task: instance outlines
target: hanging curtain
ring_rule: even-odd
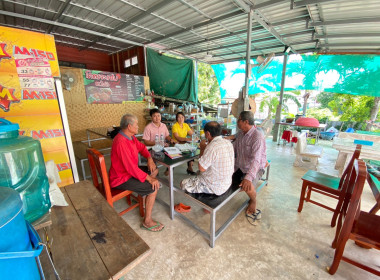
[[[150,84],[150,89],[154,91],[155,94],[172,98],[194,102],[197,102],[196,81],[194,70],[194,64],[192,60],[188,59],[178,59],[159,54],[158,52],[148,48],[147,51],[147,65]]]

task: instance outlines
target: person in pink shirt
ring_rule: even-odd
[[[167,142],[168,143],[175,143],[175,141],[170,137],[169,132],[166,125],[165,124],[161,122],[161,114],[159,110],[157,109],[151,109],[150,111],[150,115],[152,119],[152,122],[147,125],[146,126],[144,130],[143,137],[144,142],[146,146],[154,146],[155,144],[155,138],[157,134],[160,140],[161,135],[163,135],[165,140],[166,140],[165,146],[168,146]]]
[[[136,117],[127,113],[121,118],[120,125],[121,131],[114,137],[111,152],[111,166],[109,172],[109,176],[110,186],[116,189],[133,191],[142,196],[145,196],[145,215],[141,227],[153,232],[160,231],[164,228],[164,225],[152,219],[152,210],[160,184],[156,178],[158,170],[152,158],[145,145],[138,141],[134,135],[138,132],[138,121]],[[147,167],[138,167],[138,153],[147,159]]]
[[[250,111],[242,111],[238,119],[238,127],[240,130],[235,136],[234,146],[235,158],[235,171],[232,178],[233,183],[238,183],[242,190],[246,192],[250,199],[249,204],[246,210],[246,216],[249,221],[253,223],[261,218],[261,211],[256,208],[256,192],[255,188],[264,173],[264,169],[267,163],[266,152],[266,145],[265,138],[262,132],[258,130],[254,124],[254,114]]]

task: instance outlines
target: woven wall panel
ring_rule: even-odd
[[[139,132],[142,132],[145,126],[145,120],[143,111],[146,106],[146,102],[133,102],[125,104],[87,104],[86,99],[81,69],[78,69],[66,67],[61,67],[60,70],[62,74],[68,71],[72,74],[75,75],[76,81],[69,91],[65,89],[63,84],[63,88],[65,103],[72,140],[73,141],[87,140],[86,129],[98,127],[111,127],[114,125],[119,126],[120,118],[127,113],[132,114],[137,116],[139,123]],[[144,82],[145,88],[149,88],[149,79],[145,77]]]

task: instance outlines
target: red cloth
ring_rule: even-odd
[[[297,143],[298,140],[297,137],[292,137],[291,142],[296,143]]]
[[[145,145],[138,141],[134,135],[131,140],[119,133],[113,140],[112,148],[111,153],[111,166],[109,172],[109,179],[111,187],[116,187],[133,177],[137,179],[141,182],[145,181],[147,174],[138,167],[138,153],[139,153],[146,158],[150,158],[150,154],[147,149]]]
[[[292,137],[292,132],[289,130],[284,130],[282,136],[281,140],[282,139],[283,139],[287,141],[287,142],[291,142],[290,141]]]

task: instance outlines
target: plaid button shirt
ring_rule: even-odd
[[[222,138],[222,136],[216,136],[206,147],[204,153],[200,159],[199,158],[199,163],[206,171],[202,173],[198,176],[200,181],[211,189],[216,195],[220,195],[224,193],[231,186],[232,180],[232,175],[234,171],[234,153],[233,146],[229,141]]]
[[[264,168],[266,164],[267,160],[266,155],[266,144],[265,140],[264,135],[253,126],[245,135],[242,131],[237,132],[235,143],[234,141],[235,161],[235,170],[240,169],[244,173],[246,173],[245,179],[252,181],[254,180],[259,170]]]

